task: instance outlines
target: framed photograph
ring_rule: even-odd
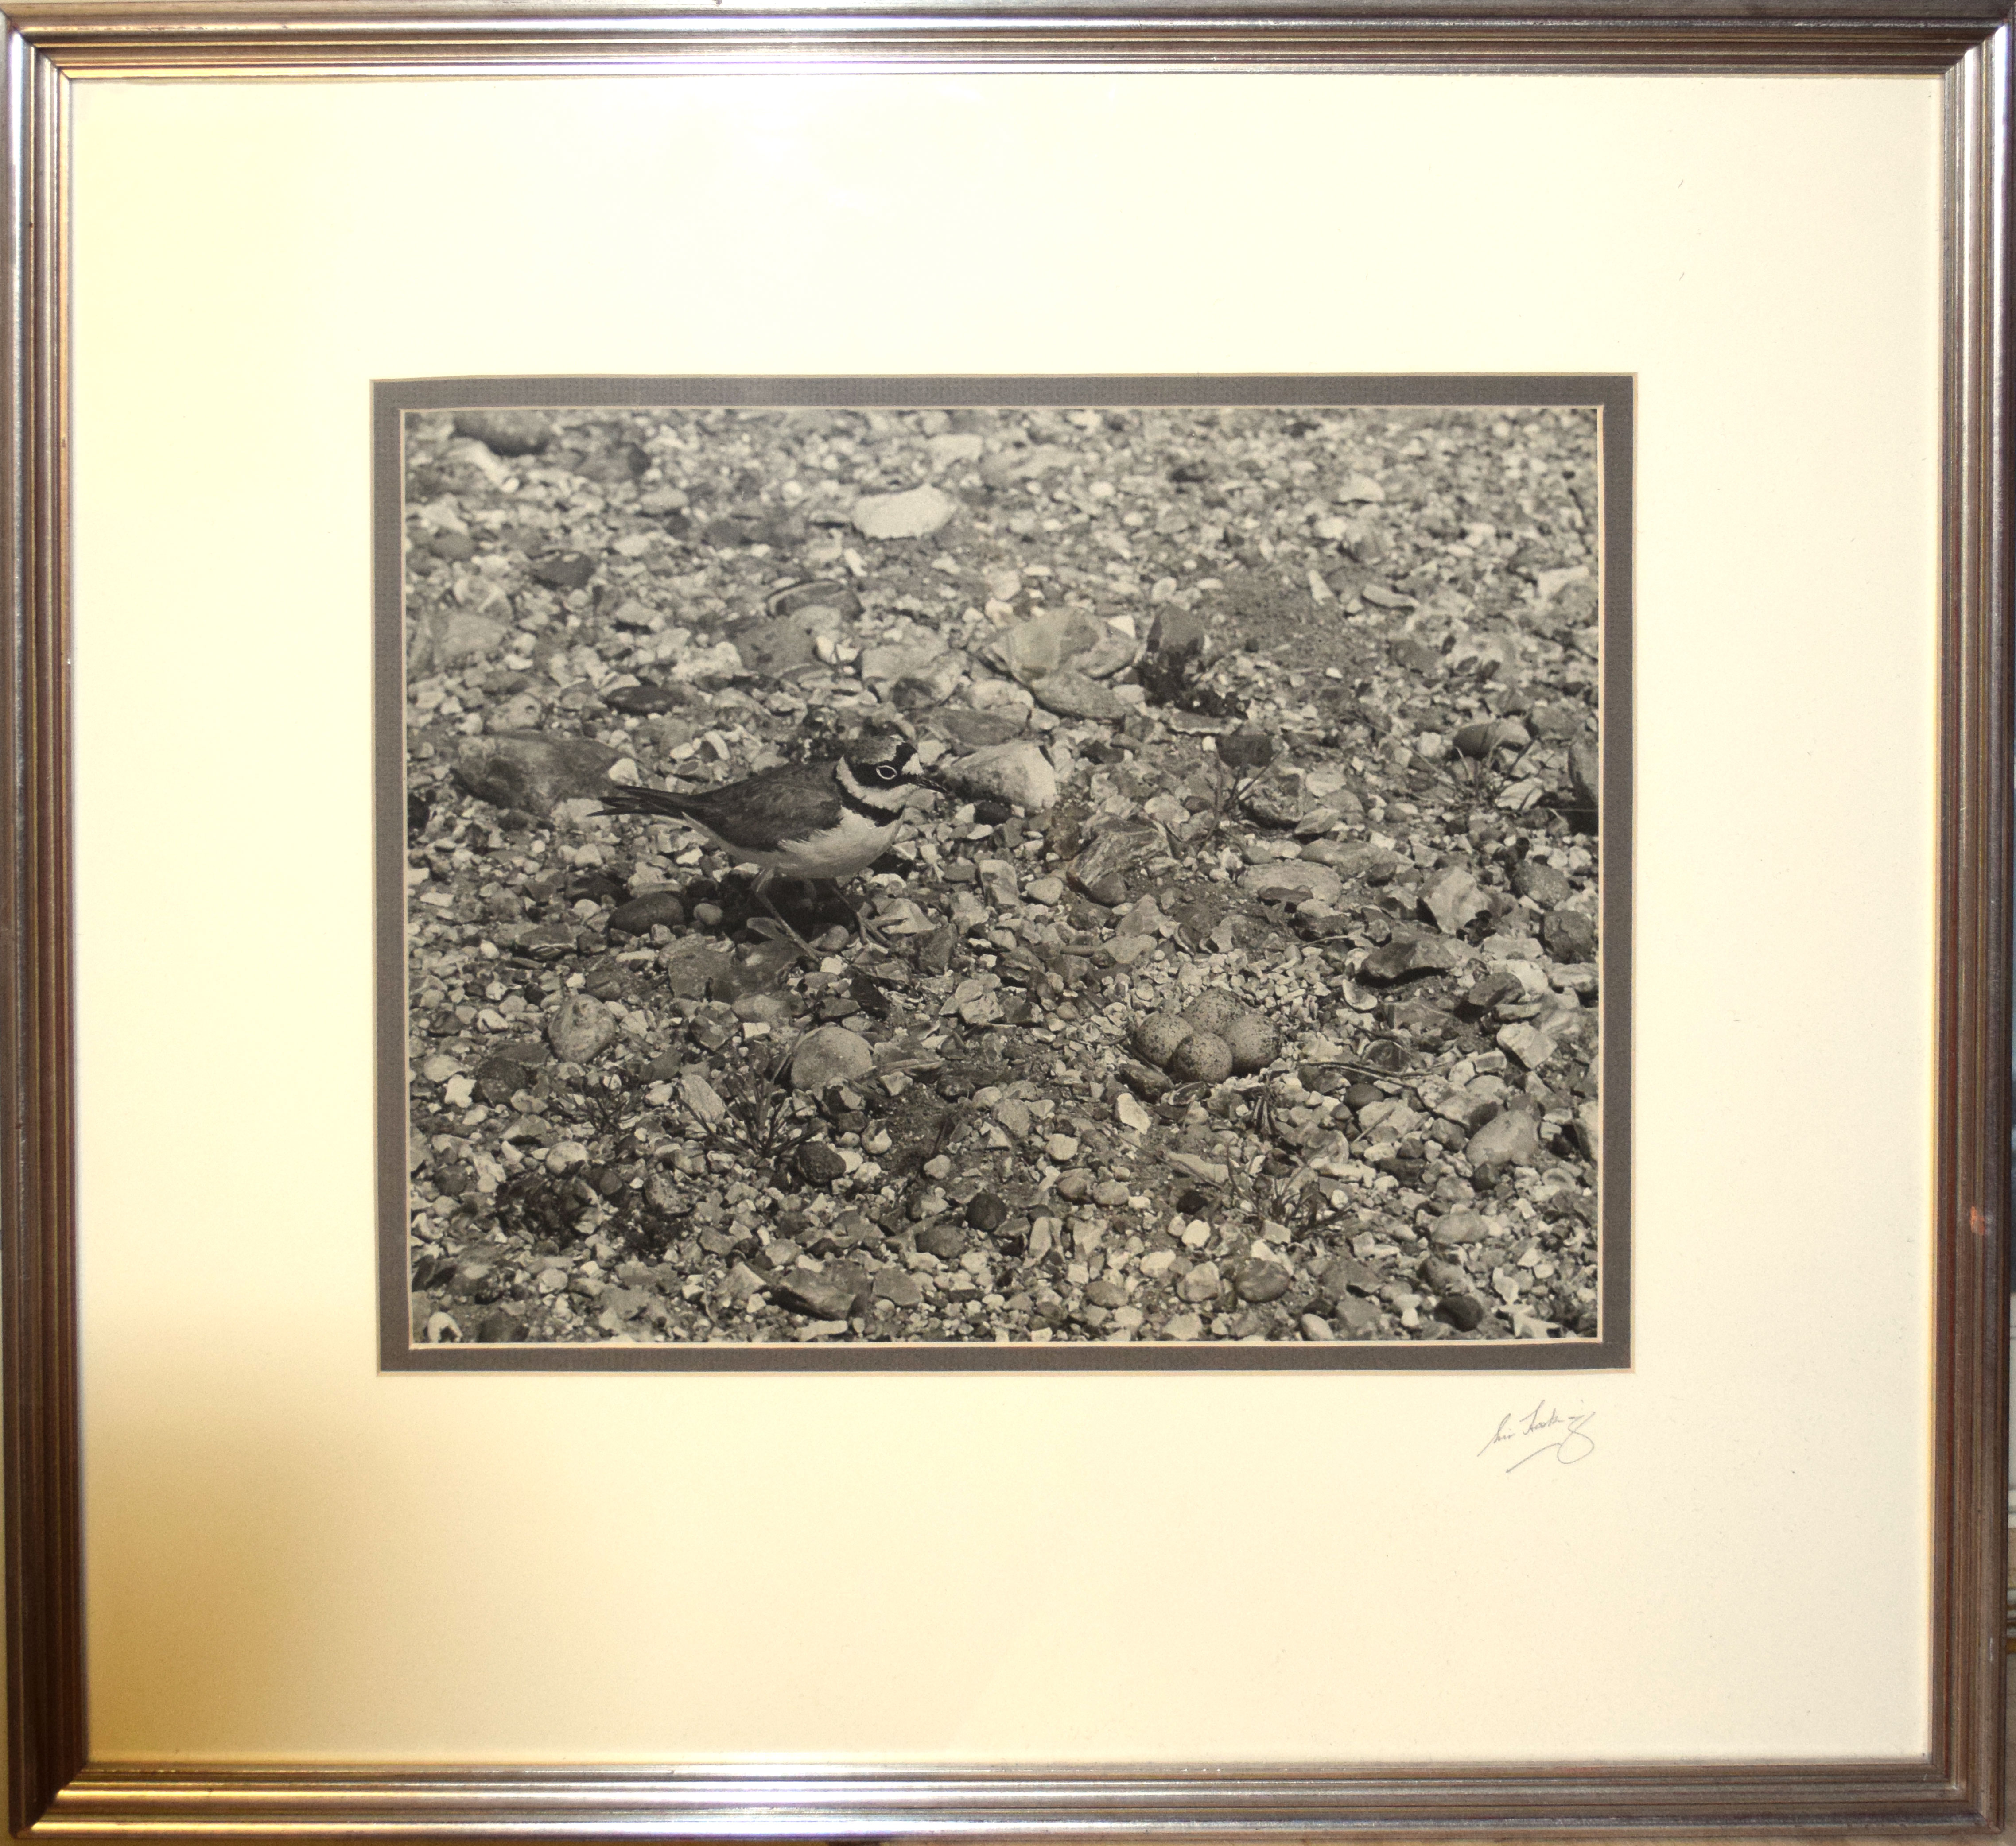
[[[1563,13],[942,11],[29,5],[9,13],[8,1055],[4,1261],[9,1820],[16,1834],[896,1837],[1993,1829],[2003,1804],[2010,1105],[2009,21],[1995,6]]]
[[[444,382],[380,387],[379,703],[383,1354],[387,1366],[1623,1365],[1629,1362],[1630,380],[1430,379]]]

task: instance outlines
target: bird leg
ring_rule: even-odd
[[[778,909],[770,895],[769,887],[774,875],[768,871],[759,876],[752,894],[787,934],[810,964],[816,969],[822,959]]]
[[[887,940],[863,913],[837,880],[816,880],[818,884],[829,890],[848,912],[857,930],[864,940],[873,942],[886,954],[894,952]]]

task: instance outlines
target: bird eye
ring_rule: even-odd
[[[898,772],[894,766],[886,764],[877,766],[876,772],[879,779],[886,783],[897,779]]]

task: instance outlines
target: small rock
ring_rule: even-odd
[[[684,907],[678,893],[669,888],[646,892],[618,907],[610,917],[609,927],[612,933],[646,934],[656,925],[677,927],[685,922]]]
[[[1215,1299],[1222,1290],[1223,1283],[1219,1270],[1215,1263],[1205,1262],[1195,1265],[1178,1284],[1177,1292],[1183,1301],[1194,1304],[1203,1304]]]
[[[935,728],[964,750],[974,751],[991,748],[1017,738],[1026,729],[1023,716],[1019,711],[974,710],[967,707],[947,707],[934,714],[931,721]]]
[[[1062,1163],[1075,1158],[1078,1153],[1079,1143],[1076,1137],[1059,1133],[1050,1135],[1046,1143],[1045,1150],[1048,1157],[1054,1162]]]
[[[1327,1321],[1313,1314],[1305,1314],[1300,1318],[1299,1326],[1302,1339],[1315,1342],[1333,1342],[1337,1336]]]
[[[452,607],[430,610],[414,621],[409,655],[409,675],[416,678],[489,656],[499,650],[509,631],[503,623],[472,610]]]
[[[829,1186],[847,1173],[846,1160],[837,1150],[825,1142],[810,1142],[799,1150],[793,1164],[798,1175],[806,1184],[819,1186]]]
[[[1501,718],[1466,725],[1456,732],[1453,740],[1458,752],[1473,759],[1487,758],[1501,749],[1518,750],[1525,748],[1532,740],[1526,728],[1515,719]]]
[[[1177,1315],[1166,1322],[1161,1330],[1161,1337],[1179,1341],[1192,1341],[1200,1338],[1203,1332],[1203,1323],[1200,1316],[1192,1312]]]
[[[1482,1304],[1471,1296],[1458,1294],[1445,1295],[1442,1298],[1437,1312],[1459,1330],[1467,1331],[1475,1329],[1485,1319],[1486,1311]]]
[[[1384,489],[1377,481],[1363,473],[1355,473],[1336,492],[1335,499],[1341,503],[1369,502],[1374,503],[1384,502],[1386,497]]]
[[[877,1274],[873,1291],[875,1296],[888,1301],[898,1308],[913,1308],[920,1304],[923,1298],[922,1288],[916,1277],[901,1269],[888,1268]]]
[[[588,738],[513,731],[463,739],[457,754],[455,777],[470,793],[494,804],[545,815],[562,800],[599,796],[610,786],[607,774],[619,754],[614,748]]]
[[[1499,1031],[1495,1039],[1499,1047],[1516,1058],[1525,1069],[1537,1071],[1547,1063],[1556,1050],[1556,1042],[1550,1035],[1527,1024],[1509,1024]]]
[[[1091,1195],[1093,1203],[1109,1209],[1125,1205],[1130,1196],[1130,1189],[1125,1182],[1107,1179],[1094,1184]]]
[[[1044,675],[1030,684],[1036,700],[1044,708],[1062,717],[1118,722],[1127,717],[1129,708],[1108,686],[1071,668],[1063,668]]]
[[[1294,1281],[1290,1272],[1280,1265],[1269,1261],[1253,1261],[1241,1265],[1237,1280],[1237,1292],[1243,1300],[1258,1305],[1274,1301],[1288,1292]]]
[[[1428,1227],[1428,1235],[1433,1242],[1446,1246],[1463,1246],[1485,1241],[1497,1234],[1497,1228],[1489,1219],[1473,1211],[1459,1210],[1448,1212]]]
[[[1421,903],[1440,931],[1446,936],[1456,936],[1470,923],[1491,913],[1490,898],[1467,868],[1451,866],[1438,875],[1424,892]]]
[[[1102,830],[1074,859],[1068,871],[1071,884],[1089,894],[1089,887],[1111,875],[1123,873],[1163,850],[1166,839],[1161,828],[1151,821],[1122,823]]]
[[[1125,901],[1128,894],[1125,881],[1119,873],[1111,872],[1085,882],[1081,887],[1083,894],[1095,902],[1110,909]]]
[[[953,764],[945,773],[945,779],[965,791],[1004,801],[1034,813],[1047,810],[1055,804],[1057,790],[1055,770],[1041,747],[1032,741],[1021,740],[978,750]]]
[[[455,435],[481,442],[498,456],[515,458],[538,452],[549,443],[553,431],[550,419],[543,413],[526,409],[466,410],[455,413],[452,424]]]
[[[925,486],[895,494],[866,496],[856,503],[853,515],[855,526],[866,537],[880,540],[913,539],[929,535],[943,528],[958,512],[959,502],[936,487]]]
[[[873,1050],[867,1040],[842,1025],[830,1024],[811,1031],[799,1044],[793,1056],[790,1071],[792,1084],[798,1089],[821,1092],[834,1085],[862,1077],[873,1069]]]
[[[967,1240],[963,1232],[949,1219],[939,1218],[920,1227],[915,1235],[916,1247],[946,1262],[956,1261],[967,1247]]]
[[[1168,1062],[1169,1073],[1180,1081],[1221,1082],[1231,1075],[1234,1064],[1231,1047],[1224,1039],[1211,1033],[1193,1031],[1181,1042]]]
[[[1593,918],[1577,911],[1557,908],[1542,920],[1541,937],[1550,956],[1556,961],[1566,963],[1589,963],[1595,959],[1598,934]]]
[[[1539,1145],[1537,1126],[1533,1116],[1523,1109],[1509,1107],[1492,1118],[1470,1139],[1464,1151],[1473,1168],[1492,1165],[1530,1165],[1538,1155]]]
[[[1341,894],[1342,881],[1337,870],[1306,858],[1247,868],[1240,876],[1240,888],[1264,899],[1296,903],[1312,901],[1334,905]]]
[[[984,450],[984,438],[976,433],[944,433],[929,437],[925,443],[934,468],[978,462]]]
[[[1026,896],[1031,903],[1053,906],[1060,901],[1067,888],[1064,880],[1054,875],[1048,875],[1034,880],[1027,887]]]
[[[1600,759],[1596,744],[1586,738],[1579,738],[1571,744],[1569,755],[1571,789],[1575,801],[1582,807],[1593,809],[1600,805]]]
[[[1007,1220],[1009,1211],[1006,1203],[997,1195],[990,1192],[981,1192],[968,1202],[966,1211],[967,1222],[974,1229],[984,1233],[990,1233],[999,1229]]]
[[[1543,861],[1528,858],[1517,863],[1510,873],[1509,883],[1517,896],[1531,898],[1546,909],[1552,909],[1566,903],[1572,894],[1571,882],[1564,873]]]
[[[1381,1312],[1373,1302],[1353,1296],[1338,1300],[1334,1310],[1338,1330],[1345,1339],[1360,1339],[1370,1337],[1378,1330]]]
[[[585,1063],[592,1059],[613,1040],[618,1029],[617,1020],[604,1004],[584,993],[570,995],[560,1006],[548,1024],[548,1037],[556,1055],[564,1062]]]
[[[1089,1196],[1095,1182],[1089,1169],[1076,1168],[1062,1173],[1055,1184],[1058,1195],[1071,1203],[1081,1202]]]
[[[848,1265],[837,1265],[823,1271],[794,1268],[784,1273],[769,1286],[772,1298],[787,1310],[822,1321],[846,1321],[855,1314],[857,1301],[864,1303],[869,1291],[867,1276]]]
[[[1388,984],[1431,973],[1445,971],[1456,966],[1463,956],[1462,945],[1448,937],[1435,935],[1396,934],[1386,944],[1369,952],[1359,968],[1359,978]]]
[[[744,668],[751,673],[773,677],[819,664],[818,639],[839,634],[844,626],[835,610],[823,605],[803,608],[787,614],[752,617],[731,624],[725,632]]]
[[[1361,880],[1368,885],[1380,886],[1389,883],[1402,862],[1391,850],[1365,842],[1348,843],[1320,840],[1303,847],[1301,862],[1328,865],[1343,880]]]

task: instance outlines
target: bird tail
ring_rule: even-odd
[[[608,788],[599,792],[603,813],[615,815],[656,815],[681,819],[689,819],[691,804],[689,798],[664,790],[612,783]]]

